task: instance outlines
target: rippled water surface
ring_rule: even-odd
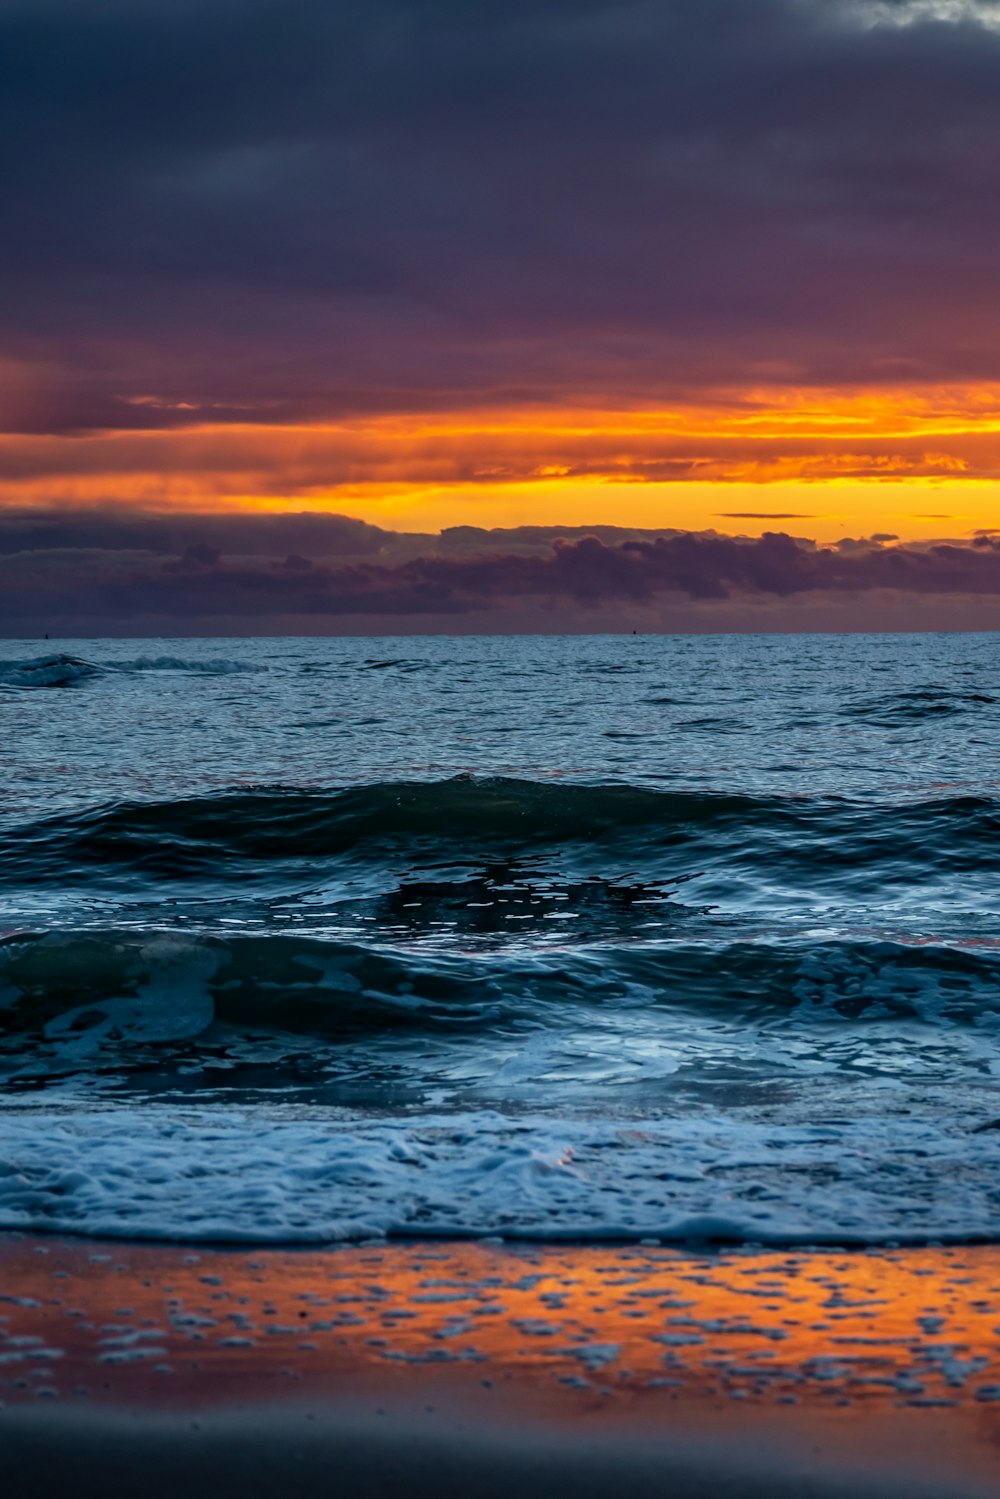
[[[0,1225],[185,1238],[314,1240],[388,1233],[866,1241],[1000,1236],[1000,636],[644,637],[5,643],[0,652]]]

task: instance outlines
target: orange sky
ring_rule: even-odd
[[[998,522],[997,476],[1000,471],[1000,383],[958,387],[835,390],[772,388],[715,391],[695,405],[645,410],[527,408],[370,417],[343,422],[276,425],[202,422],[197,413],[147,397],[135,403],[138,428],[58,435],[10,435],[0,438],[0,502],[10,506],[120,503],[150,509],[315,509],[336,511],[396,529],[435,531],[448,525],[597,524],[704,529],[751,535],[778,529],[823,540],[882,532],[909,539],[968,535]]]

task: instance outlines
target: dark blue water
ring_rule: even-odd
[[[0,663],[0,1225],[194,1239],[315,1241],[382,1232],[866,1242],[1000,1236],[1000,636],[927,636],[431,639],[6,643]]]

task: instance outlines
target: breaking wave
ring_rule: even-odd
[[[577,949],[416,952],[381,941],[368,944],[297,936],[195,936],[169,931],[125,931],[18,933],[0,942],[0,1045],[70,1045],[78,1051],[187,1040],[215,1025],[312,1034],[330,1038],[378,1033],[387,1029],[482,1031],[525,1019],[548,1024],[561,1012],[650,1008],[741,1023],[851,1028],[888,1020],[919,1026],[1000,1029],[1000,951],[932,944],[873,942],[693,944],[661,941]]]
[[[62,653],[56,653],[33,659],[0,661],[0,687],[19,689],[69,687],[87,679],[101,674],[101,668],[93,663]]]
[[[132,660],[98,663],[63,653],[53,653],[34,658],[0,661],[0,688],[23,689],[70,687],[91,679],[114,674],[118,675],[149,672],[167,672],[190,673],[214,676],[253,674],[268,670],[267,665],[218,659],[186,659],[173,656],[141,656]]]

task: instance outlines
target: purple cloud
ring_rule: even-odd
[[[194,517],[187,525],[171,520],[176,550],[166,555],[153,521],[143,547],[135,544],[144,522],[94,517],[89,538],[78,520],[75,541],[42,549],[29,545],[39,527],[25,522],[27,547],[15,551],[9,524],[0,565],[0,617],[11,635],[19,621],[62,617],[85,621],[87,630],[121,632],[153,616],[192,629],[207,618],[228,618],[250,632],[277,618],[328,620],[330,630],[347,617],[397,621],[412,629],[425,617],[452,618],[488,614],[506,625],[544,610],[594,617],[616,609],[653,609],[662,603],[722,606],[735,600],[785,603],[809,597],[830,599],[888,594],[915,601],[933,596],[965,599],[1000,598],[1000,539],[978,534],[972,541],[890,546],[885,538],[845,538],[833,548],[773,531],[755,539],[704,533],[618,533],[565,535],[527,527],[530,533],[465,530],[463,536],[432,538],[380,532],[381,544],[374,555],[368,529],[335,517],[288,517],[276,528],[268,517]],[[132,546],[105,546],[104,526],[124,525]],[[316,546],[302,546],[310,526]]]
[[[1000,377],[1000,307],[995,292],[1000,220],[993,165],[1000,145],[1000,35],[966,11],[950,22],[910,8],[911,25],[883,24],[902,8],[816,0],[511,0],[490,7],[451,0],[120,0],[4,0],[0,7],[0,127],[7,142],[0,249],[0,336],[9,368],[2,408],[6,430],[47,432],[224,423],[283,423],[370,412],[603,399],[670,401],[710,384],[974,381]]]

